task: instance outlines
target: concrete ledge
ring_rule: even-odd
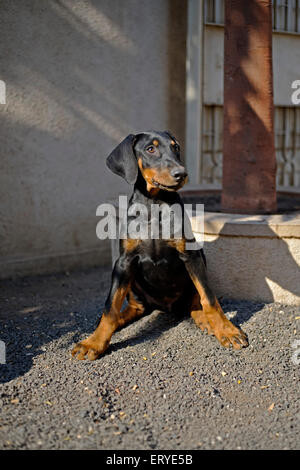
[[[224,296],[236,299],[245,299],[269,302],[275,301],[285,304],[300,305],[300,212],[280,215],[261,215],[251,216],[209,212],[205,214],[204,227],[204,248],[208,264],[208,274],[210,281],[218,296]],[[194,216],[191,222],[196,239],[200,240],[202,235],[197,232],[197,221]]]
[[[300,238],[300,213],[294,213],[278,215],[257,215],[253,216],[233,214],[219,213],[207,212],[209,213],[205,213],[205,233],[210,234],[218,234],[234,236],[262,237],[271,238],[280,238],[284,237],[289,238]],[[196,227],[197,222],[194,217],[192,220],[192,228]]]

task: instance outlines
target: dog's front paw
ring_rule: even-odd
[[[98,343],[90,337],[76,344],[72,351],[72,356],[75,356],[78,360],[82,360],[86,359],[86,355],[89,360],[93,360],[97,359],[98,356],[104,352],[104,349],[100,347],[100,349]]]
[[[229,322],[223,328],[214,332],[216,337],[223,347],[229,348],[231,345],[234,349],[238,350],[248,346],[249,345],[247,335],[240,329]]]

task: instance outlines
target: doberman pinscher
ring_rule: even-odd
[[[187,238],[184,234],[179,238],[172,233],[168,239],[162,237],[162,220],[158,216],[159,236],[155,238],[120,238],[120,255],[113,268],[111,287],[100,322],[93,334],[75,346],[72,352],[79,359],[84,359],[86,355],[92,361],[106,350],[113,334],[117,329],[137,318],[156,309],[169,311],[188,310],[197,325],[202,331],[207,330],[208,334],[214,334],[222,346],[237,349],[248,346],[247,338],[244,332],[234,325],[226,318],[220,305],[207,280],[205,258],[202,249],[186,250]],[[107,159],[107,165],[113,172],[122,177],[130,184],[134,185],[134,191],[129,202],[127,225],[134,219],[131,209],[138,203],[149,209],[154,205],[159,208],[178,204],[183,208],[182,199],[176,191],[184,185],[187,179],[187,173],[180,159],[180,148],[176,138],[166,131],[162,132],[151,131],[135,135],[129,135],[114,149]],[[147,228],[153,216],[145,217],[144,224]],[[127,297],[128,304],[122,311],[122,304]]]

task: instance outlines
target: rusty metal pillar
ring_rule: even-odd
[[[275,212],[277,208],[276,197],[276,159],[274,146],[273,111],[272,37],[272,9],[271,0],[225,0],[224,73],[224,125],[222,211],[234,213],[268,213]]]

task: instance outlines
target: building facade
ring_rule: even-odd
[[[221,188],[222,178],[223,79],[224,41],[224,0],[189,0],[188,11],[187,88],[187,135],[192,137],[186,140],[187,162],[191,176],[191,183]],[[274,85],[274,118],[275,144],[277,163],[277,185],[278,189],[300,190],[300,106],[293,103],[291,98],[294,90],[291,86],[295,80],[300,80],[300,2],[296,0],[273,0],[273,63]]]

